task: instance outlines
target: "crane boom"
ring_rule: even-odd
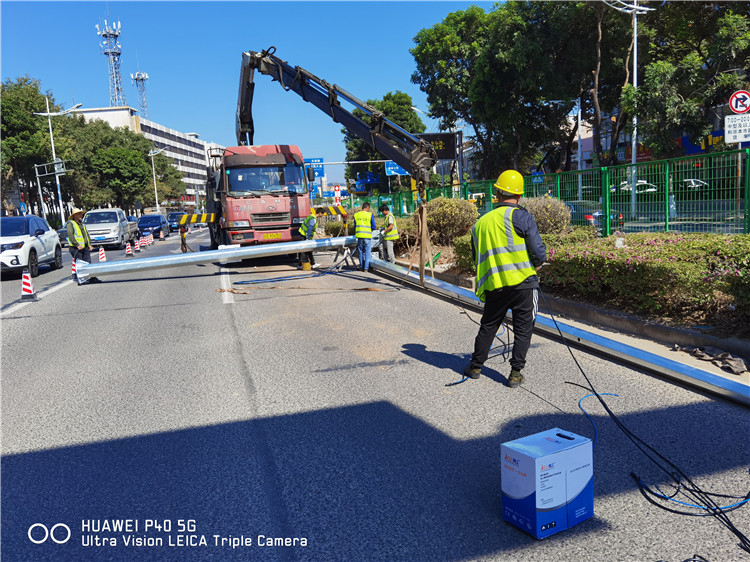
[[[237,140],[239,145],[252,145],[254,133],[252,113],[252,103],[254,88],[254,74],[256,70],[278,82],[287,91],[292,91],[331,117],[333,121],[341,124],[352,134],[365,142],[375,150],[411,172],[412,177],[422,189],[429,182],[429,171],[437,161],[437,156],[431,144],[417,137],[386,118],[383,113],[352,95],[336,85],[332,85],[300,67],[293,67],[275,55],[275,46],[261,52],[249,51],[243,53],[239,88],[237,114]],[[361,119],[340,105],[343,100],[368,115],[369,123]]]

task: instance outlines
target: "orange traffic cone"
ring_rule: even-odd
[[[199,225],[199,232],[202,232],[202,225]]]
[[[98,261],[101,262],[106,262],[106,255],[103,246],[100,246],[99,254],[99,258]]]
[[[128,256],[132,256],[133,254],[132,248],[131,247],[130,242],[127,242],[126,244],[125,255]]]
[[[76,259],[74,257],[72,260],[72,277],[74,280],[77,279],[76,263]]]
[[[22,300],[37,300],[37,299],[29,271],[24,268],[22,276],[22,294],[21,296]]]

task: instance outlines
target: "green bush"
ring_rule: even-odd
[[[430,201],[426,204],[427,218],[427,224],[431,242],[440,245],[450,245],[455,238],[465,235],[475,223],[479,215],[477,209],[471,202],[464,200],[439,197]],[[418,223],[418,212],[413,217],[415,228]]]
[[[453,246],[455,254],[455,265],[462,271],[471,274],[475,274],[475,269],[471,246],[471,234],[466,234],[466,235],[453,239]]]
[[[336,220],[330,220],[326,222],[324,227],[324,231],[328,236],[332,237],[336,237],[345,236],[344,223],[340,221]]]
[[[741,331],[747,333],[750,320],[750,235],[687,234],[671,233],[636,233],[589,240],[585,244],[565,242],[547,248],[549,266],[540,270],[540,279],[544,288],[562,296],[611,305],[639,314],[707,322],[731,315],[736,318]]]
[[[534,218],[539,230],[540,234],[561,234],[569,230],[571,217],[569,208],[560,200],[556,198],[544,197],[533,197],[528,199],[524,198],[523,205],[526,209]]]

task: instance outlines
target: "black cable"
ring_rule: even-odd
[[[692,502],[708,511],[707,515],[711,515],[739,539],[738,547],[750,554],[750,539],[734,526],[727,513],[733,509],[723,509],[711,498],[718,495],[705,492],[698,486],[678,467],[674,463],[627,428],[624,424],[609,407],[606,402],[597,391],[574,355],[555,318],[550,311],[550,316],[562,340],[579,370],[588,384],[591,390],[614,423],[637,448],[656,466],[671,478],[687,497],[691,498]],[[637,483],[642,494],[651,503],[670,512],[683,514],[687,513],[671,509],[654,499],[659,496],[643,484],[640,478],[631,473]],[[548,311],[552,310],[546,300],[546,296],[543,291],[539,289]],[[683,481],[689,484],[684,486]]]

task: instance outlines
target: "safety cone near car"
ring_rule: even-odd
[[[37,300],[30,274],[28,269],[24,269],[22,275],[22,292],[21,296],[22,300]]]
[[[160,230],[159,238],[160,240],[164,240],[164,234],[163,230]]]
[[[72,278],[75,279],[77,278],[76,264],[76,260],[74,257],[72,260],[72,267],[71,271],[72,275]]]
[[[133,252],[129,240],[126,244],[125,253],[126,256],[132,256],[133,254]]]
[[[106,255],[103,246],[100,246],[99,255],[99,262],[106,262]]]
[[[148,237],[148,243],[149,245],[154,244],[154,238],[152,232]]]
[[[140,243],[142,239],[136,239],[135,242],[135,250],[136,252],[140,252],[141,250],[141,243]]]

